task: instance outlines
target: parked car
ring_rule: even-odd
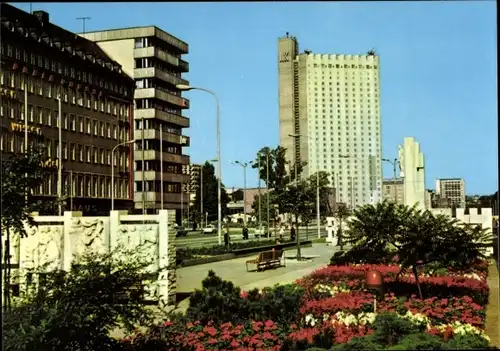
[[[256,238],[260,237],[264,237],[266,236],[266,232],[265,228],[261,226],[262,227],[259,227],[255,228],[254,233],[254,237]]]
[[[212,234],[217,233],[217,228],[213,225],[208,225],[204,228],[203,229],[203,233],[206,234]]]
[[[176,237],[187,236],[188,230],[183,227],[178,227],[174,230],[176,230]]]

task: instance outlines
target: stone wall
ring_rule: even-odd
[[[156,301],[162,305],[175,305],[176,277],[175,232],[171,227],[175,218],[175,211],[160,210],[158,215],[130,215],[122,211],[112,211],[108,217],[85,217],[79,212],[64,212],[64,216],[33,216],[37,225],[33,227],[26,226],[27,237],[20,239],[18,235],[13,234],[11,241],[11,266],[20,268],[13,270],[13,276],[22,276],[27,270],[44,268],[48,271],[58,269],[69,270],[73,260],[77,260],[85,251],[107,253],[119,246],[129,250],[141,248],[140,253],[152,263],[145,269],[152,275],[152,281],[145,282],[149,292],[149,299]]]

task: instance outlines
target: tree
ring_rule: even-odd
[[[311,190],[306,181],[301,181],[296,184],[289,184],[277,197],[278,202],[280,203],[284,213],[288,213],[292,214],[295,220],[297,249],[297,259],[301,260],[300,238],[299,234],[298,221],[299,217],[303,214],[307,215],[308,213],[312,212],[315,204],[315,195]]]
[[[335,212],[334,213],[335,218],[337,219],[339,224],[338,231],[338,246],[339,244],[341,250],[343,250],[343,244],[344,246],[343,238],[342,225],[346,220],[349,216],[351,214],[350,211],[345,204],[341,203],[342,204],[339,204]]]
[[[40,278],[37,288],[28,290],[23,301],[4,314],[4,324],[3,343],[8,350],[117,350],[118,341],[109,336],[109,329],[122,325],[130,332],[138,325],[146,325],[151,321],[151,313],[143,302],[143,292],[144,268],[150,264],[133,257],[137,250],[131,251],[117,250],[107,254],[86,253],[78,262],[73,262],[69,271],[35,272]]]
[[[198,218],[203,218],[204,213],[208,213],[208,221],[216,221],[218,218],[218,180],[215,174],[214,166],[207,161],[201,168],[200,172],[203,172],[203,185],[200,181],[200,185],[196,191],[194,204],[193,205],[193,210],[196,214]],[[222,218],[224,218],[227,214],[227,205],[229,201],[229,198],[223,184],[221,186],[221,196]],[[203,214],[200,213],[201,207],[201,191],[203,191]]]
[[[33,191],[41,186],[51,171],[42,167],[43,162],[47,159],[45,151],[42,147],[35,146],[28,153],[22,154],[14,154],[2,162],[1,166],[2,170],[1,193],[1,224],[5,231],[6,236],[4,244],[4,261],[2,267],[2,272],[4,276],[4,307],[9,309],[10,303],[10,257],[11,235],[17,235],[21,238],[26,237],[25,224],[28,223],[31,227],[36,224],[33,219],[31,213],[36,212],[52,212],[57,207],[58,201],[34,201],[33,196]],[[2,233],[0,230],[0,243],[2,242]],[[0,257],[2,257],[2,248],[0,244]]]
[[[365,205],[355,210],[353,218],[349,221],[348,241],[354,244],[353,250],[349,250],[352,261],[365,260],[370,256],[366,253],[374,254],[370,263],[380,263],[381,256],[385,256],[388,261],[396,254],[403,270],[410,267],[416,280],[419,296],[423,298],[418,275],[418,268],[426,264],[437,263],[445,267],[452,265],[462,268],[470,267],[474,260],[484,257],[486,248],[491,247],[493,236],[478,226],[465,225],[450,217],[443,215],[434,215],[429,211],[419,211],[416,206],[410,207],[387,202],[374,205]]]
[[[268,219],[267,218],[267,194],[263,191],[260,197],[260,217],[261,223],[258,224],[262,226],[262,223],[267,223]],[[269,197],[270,195],[269,208],[269,214],[270,216],[269,221],[270,223],[276,220],[276,211],[274,205],[276,202],[275,196],[276,196],[274,192],[270,192]],[[259,215],[259,196],[256,196],[252,204],[253,213],[258,221]]]

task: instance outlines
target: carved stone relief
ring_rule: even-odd
[[[48,270],[62,269],[63,238],[63,226],[40,226],[38,233],[38,266],[43,267]]]
[[[104,240],[104,223],[102,219],[85,220],[78,218],[72,218],[70,238],[72,248],[71,252],[76,255],[80,255],[86,251],[91,250],[95,252],[105,252],[106,248]]]

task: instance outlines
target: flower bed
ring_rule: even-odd
[[[477,267],[466,272],[459,272],[449,268],[447,276],[438,275],[431,270],[421,271],[419,279],[425,293],[434,292],[423,299],[415,297],[416,285],[415,278],[405,272],[397,265],[365,265],[331,266],[316,271],[287,288],[270,288],[259,291],[246,292],[237,290],[238,295],[232,299],[233,307],[240,303],[242,312],[265,319],[256,321],[250,320],[241,324],[223,323],[202,325],[198,322],[168,322],[151,330],[146,335],[140,334],[122,341],[129,351],[137,351],[160,345],[162,350],[235,350],[278,350],[282,347],[291,350],[300,350],[313,346],[340,349],[345,345],[346,349],[400,347],[412,346],[416,342],[421,342],[421,348],[460,348],[464,345],[486,348],[489,338],[484,334],[485,310],[487,288],[485,262],[479,262]],[[387,289],[386,294],[375,302],[375,295],[363,287],[366,271],[379,270],[384,276]],[[287,304],[286,296],[293,294],[300,307],[290,315],[295,323],[280,321],[283,311],[280,306]],[[277,299],[282,302],[275,306],[271,302]],[[394,337],[393,329],[398,331]],[[146,348],[137,347],[144,344]]]

